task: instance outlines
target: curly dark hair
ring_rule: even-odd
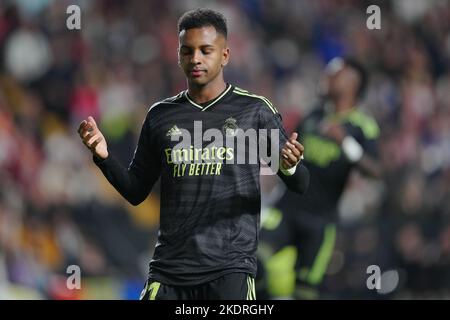
[[[189,11],[183,14],[178,21],[178,32],[179,34],[182,30],[186,30],[194,28],[199,28],[203,27],[210,26],[214,27],[218,33],[222,34],[227,39],[227,22],[225,17],[220,13],[216,11],[208,9],[199,8],[194,10]]]
[[[345,65],[355,70],[358,74],[360,78],[359,86],[358,89],[357,94],[359,98],[362,98],[364,95],[369,81],[367,72],[363,65],[358,61],[352,57],[348,57],[344,59],[344,61]]]

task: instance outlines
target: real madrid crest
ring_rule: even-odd
[[[237,124],[237,120],[231,117],[227,119],[226,119],[224,124],[222,128],[223,132],[226,136],[236,136],[238,127]]]

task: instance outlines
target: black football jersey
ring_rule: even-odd
[[[320,134],[320,123],[324,120],[330,120],[335,121],[343,127],[347,135],[352,136],[362,147],[365,153],[374,158],[378,158],[377,140],[380,134],[380,129],[374,118],[355,108],[342,115],[321,109],[314,111],[303,120],[296,129],[301,132],[300,141],[305,146],[304,164],[309,170],[311,177],[307,192],[300,196],[289,191],[280,200],[289,206],[292,215],[298,215],[302,212],[333,220],[337,220],[337,208],[338,202],[345,188],[350,174],[355,165],[349,161],[344,154],[340,145],[332,139]]]
[[[195,103],[189,96],[186,90],[175,96],[154,104],[149,110],[143,124],[135,154],[128,168],[123,167],[111,156],[104,160],[93,158],[112,185],[131,203],[137,205],[145,199],[156,181],[161,177],[161,195],[160,228],[154,254],[149,265],[149,278],[169,285],[194,285],[209,281],[231,272],[243,272],[256,275],[256,254],[260,216],[260,157],[254,157],[262,147],[268,149],[268,155],[276,137],[278,145],[276,153],[278,154],[288,138],[282,125],[281,116],[269,100],[228,84],[225,91],[212,101],[202,104]],[[299,164],[294,175],[288,176],[276,169],[275,171],[292,190],[303,192],[308,184],[307,168]],[[243,132],[256,134],[259,140],[265,130],[277,129],[279,135],[272,136],[268,134],[261,138],[266,142],[254,144],[249,137],[239,140]]]

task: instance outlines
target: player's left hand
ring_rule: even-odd
[[[304,148],[301,143],[297,141],[298,134],[295,132],[291,134],[289,139],[286,143],[282,149],[281,154],[282,158],[281,165],[283,169],[289,169],[293,167],[303,158]]]

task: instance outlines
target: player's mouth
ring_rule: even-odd
[[[191,76],[195,78],[199,77],[205,73],[207,71],[203,70],[191,70],[190,73]]]

